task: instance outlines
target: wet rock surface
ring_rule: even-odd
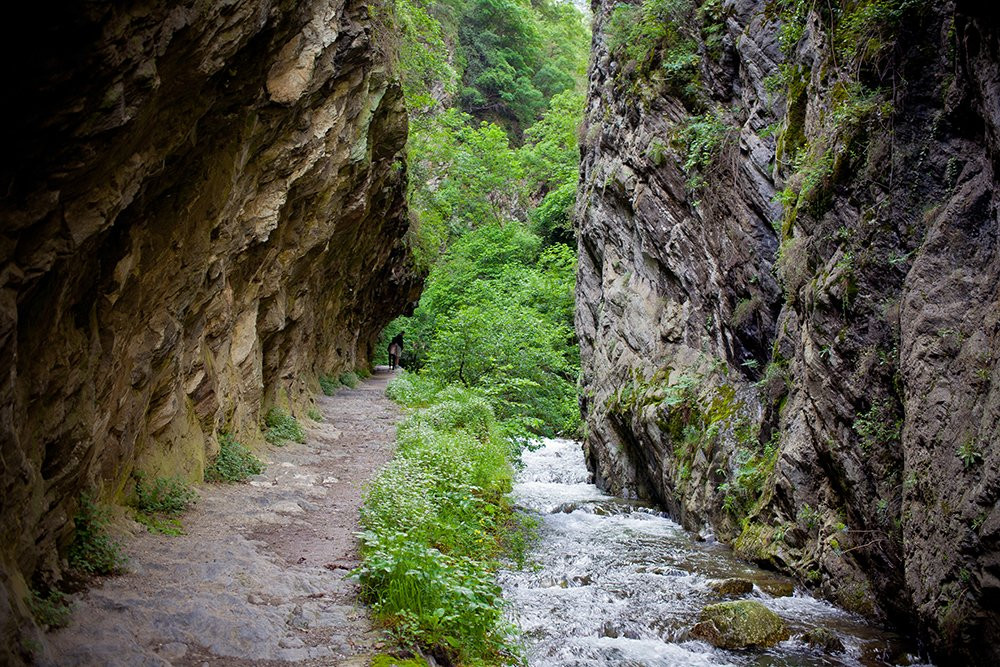
[[[789,638],[789,632],[785,622],[776,614],[760,603],[748,600],[741,600],[710,605],[703,609],[698,622],[692,629],[692,636],[705,640],[717,647],[728,649],[739,649],[751,647],[767,647]]]
[[[843,57],[827,13],[806,11],[794,28],[803,36],[787,53],[778,48],[781,24],[764,0],[727,0],[712,4],[715,20],[693,11],[698,101],[663,78],[667,53],[652,56],[649,73],[611,53],[609,27],[616,1],[595,2],[595,32],[577,212],[579,251],[577,331],[580,340],[588,464],[599,487],[621,496],[653,499],[692,531],[708,526],[745,557],[799,577],[801,583],[854,612],[885,617],[917,634],[943,659],[990,665],[997,661],[1000,531],[1000,450],[996,447],[1000,408],[997,355],[1000,344],[997,94],[1000,41],[986,10],[976,2],[910,2],[896,23],[871,19],[865,25],[887,36],[879,65],[850,73],[878,104],[848,143],[831,141],[829,129],[844,108]],[[706,127],[717,128],[718,146],[696,174],[686,141]],[[830,172],[800,170],[788,155],[827,145]],[[789,214],[780,201],[804,188],[811,173],[820,196]]]
[[[57,9],[26,5],[1,27],[7,97],[23,101],[2,127],[6,156],[0,168],[0,422],[0,644],[26,658],[19,625],[31,622],[26,602],[31,586],[58,585],[81,491],[92,491],[102,503],[123,503],[133,471],[198,481],[224,430],[254,449],[264,446],[260,428],[266,410],[276,404],[302,418],[319,373],[335,375],[367,363],[380,328],[417,298],[419,286],[404,239],[407,230],[405,145],[407,124],[401,91],[365,3],[352,0],[239,0],[208,2],[154,0],[137,4],[78,2]]]
[[[100,580],[94,588],[76,596],[71,626],[49,634],[49,646],[39,665],[195,665],[346,664],[348,660],[377,653],[385,638],[370,623],[366,607],[356,601],[356,583],[345,577],[358,563],[356,534],[362,486],[391,455],[399,409],[383,395],[390,373],[386,370],[352,389],[316,399],[325,421],[309,425],[307,442],[267,450],[267,470],[247,484],[201,486],[198,506],[182,518],[187,535],[168,537],[141,532],[125,543],[130,562],[127,575]]]

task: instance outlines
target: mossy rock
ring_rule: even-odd
[[[750,647],[769,647],[789,638],[789,632],[786,624],[779,616],[760,603],[749,600],[739,600],[706,606],[702,611],[698,622],[690,632],[694,637],[705,640],[717,647],[725,649],[738,649]]]
[[[753,583],[749,580],[738,578],[731,578],[712,582],[710,585],[711,590],[717,594],[724,597],[737,597],[748,594],[753,591]]]
[[[802,641],[815,648],[819,649],[828,654],[843,652],[845,648],[842,642],[837,635],[828,629],[820,627],[816,627],[808,631],[801,636]]]
[[[773,597],[789,597],[793,595],[795,590],[795,586],[792,582],[775,580],[760,580],[756,583],[763,592]]]

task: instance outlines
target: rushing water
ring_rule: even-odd
[[[792,666],[917,664],[898,637],[832,605],[796,591],[791,597],[769,595],[790,581],[741,561],[725,545],[697,539],[659,511],[604,494],[589,482],[580,444],[569,440],[546,440],[539,450],[523,453],[524,466],[513,491],[520,506],[541,515],[540,539],[531,555],[534,567],[501,573],[501,585],[527,641],[529,662],[533,667],[564,666],[610,666],[785,665]],[[753,596],[787,621],[793,638],[767,650],[725,651],[685,637],[704,606],[721,600],[708,586],[714,581],[734,576],[754,581]],[[845,652],[828,655],[796,639],[796,635],[816,626],[832,630],[844,644]]]

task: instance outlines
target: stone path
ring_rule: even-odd
[[[40,664],[62,665],[193,665],[363,665],[382,645],[384,637],[373,629],[365,608],[355,601],[356,585],[344,575],[357,564],[358,511],[363,485],[391,455],[399,409],[383,395],[392,373],[384,369],[354,389],[342,388],[335,396],[316,399],[325,421],[307,424],[308,443],[269,448],[266,471],[249,484],[201,486],[199,504],[182,518],[187,535],[172,537],[141,533],[126,542],[130,573],[106,579],[76,601],[71,626],[50,634],[51,648]]]

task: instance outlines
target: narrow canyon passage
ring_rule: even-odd
[[[354,389],[343,388],[333,397],[316,397],[324,421],[307,425],[307,442],[269,448],[265,473],[242,485],[207,484],[199,487],[200,501],[183,519],[187,535],[172,537],[140,531],[124,545],[130,560],[128,574],[107,579],[90,589],[76,606],[70,627],[51,634],[53,652],[41,664],[66,665],[257,665],[293,663],[315,665],[367,664],[366,656],[378,650],[382,636],[372,628],[365,608],[355,601],[356,584],[345,576],[357,563],[356,532],[363,485],[390,456],[400,409],[383,394],[391,373],[381,370]]]

